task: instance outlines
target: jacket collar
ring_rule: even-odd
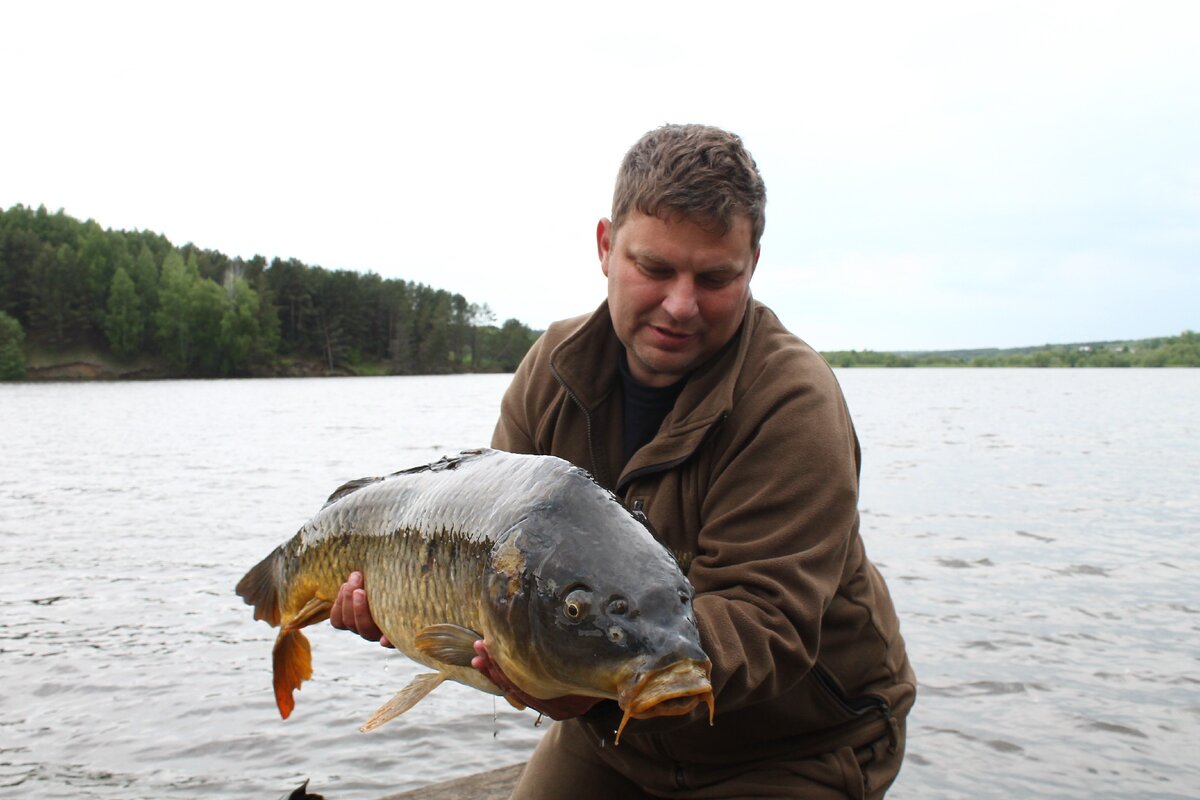
[[[691,374],[672,411],[668,414],[655,438],[639,450],[624,467],[617,483],[618,489],[638,475],[669,468],[685,460],[695,452],[711,429],[728,415],[733,408],[735,386],[747,353],[756,319],[757,302],[751,296],[747,302],[742,324],[729,343]],[[624,349],[616,337],[606,300],[579,328],[556,347],[550,357],[551,368],[566,391],[589,417],[589,436],[602,439],[605,448],[615,448],[619,453],[622,432],[617,430],[598,431],[591,420],[605,402],[617,394],[617,359],[624,357]]]

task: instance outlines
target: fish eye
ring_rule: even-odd
[[[589,613],[591,600],[589,591],[582,589],[575,589],[568,594],[563,602],[563,612],[569,620],[574,622],[582,619]]]
[[[681,589],[679,591],[679,597],[681,604],[686,605],[689,601],[689,594],[685,590]]]

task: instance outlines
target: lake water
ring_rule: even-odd
[[[458,685],[444,685],[414,710],[372,734],[358,734],[357,725],[422,667],[325,625],[312,630],[315,677],[300,691],[292,719],[279,720],[270,688],[271,631],[232,592],[243,572],[288,536],[346,479],[394,471],[488,442],[506,376],[440,377],[241,381],[0,385],[0,796],[51,798],[276,798],[305,779],[332,800],[361,800],[523,760],[541,734],[533,715]],[[1200,370],[852,370],[839,372],[864,447],[863,530],[869,552],[889,580],[921,685],[910,724],[909,756],[892,798],[1195,798],[1200,786]]]

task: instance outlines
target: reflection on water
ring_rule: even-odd
[[[231,591],[243,572],[294,531],[346,479],[389,472],[487,442],[507,376],[0,386],[0,795],[75,798],[276,797],[310,777],[312,789],[334,798],[366,798],[524,759],[540,733],[533,717],[467,688],[446,684],[410,713],[368,736],[357,725],[420,669],[390,652],[321,626],[312,632],[315,679],[304,686],[291,719],[279,720],[270,690],[271,631]],[[922,689],[910,725],[909,757],[893,797],[1192,797],[1200,793],[1200,667],[1200,557],[1196,539],[1200,508],[1200,423],[1193,409],[1200,387],[1199,371],[860,370],[839,372],[864,444],[863,527],[867,545],[892,587]]]

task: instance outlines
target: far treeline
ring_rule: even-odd
[[[824,356],[833,367],[1030,367],[1039,368],[1084,367],[1110,368],[1117,367],[1200,367],[1200,333],[1185,331],[1178,336],[1124,341],[1097,342],[1022,348],[903,353],[870,351],[845,351],[823,352]]]
[[[539,333],[512,318],[498,326],[488,306],[420,283],[304,264],[294,259],[234,258],[189,244],[177,248],[160,233],[106,230],[92,220],[82,222],[63,213],[17,205],[0,213],[0,381],[35,377],[31,362],[65,361],[73,353],[93,354],[115,367],[109,372],[119,377],[194,377],[329,374],[428,374],[513,371]]]

